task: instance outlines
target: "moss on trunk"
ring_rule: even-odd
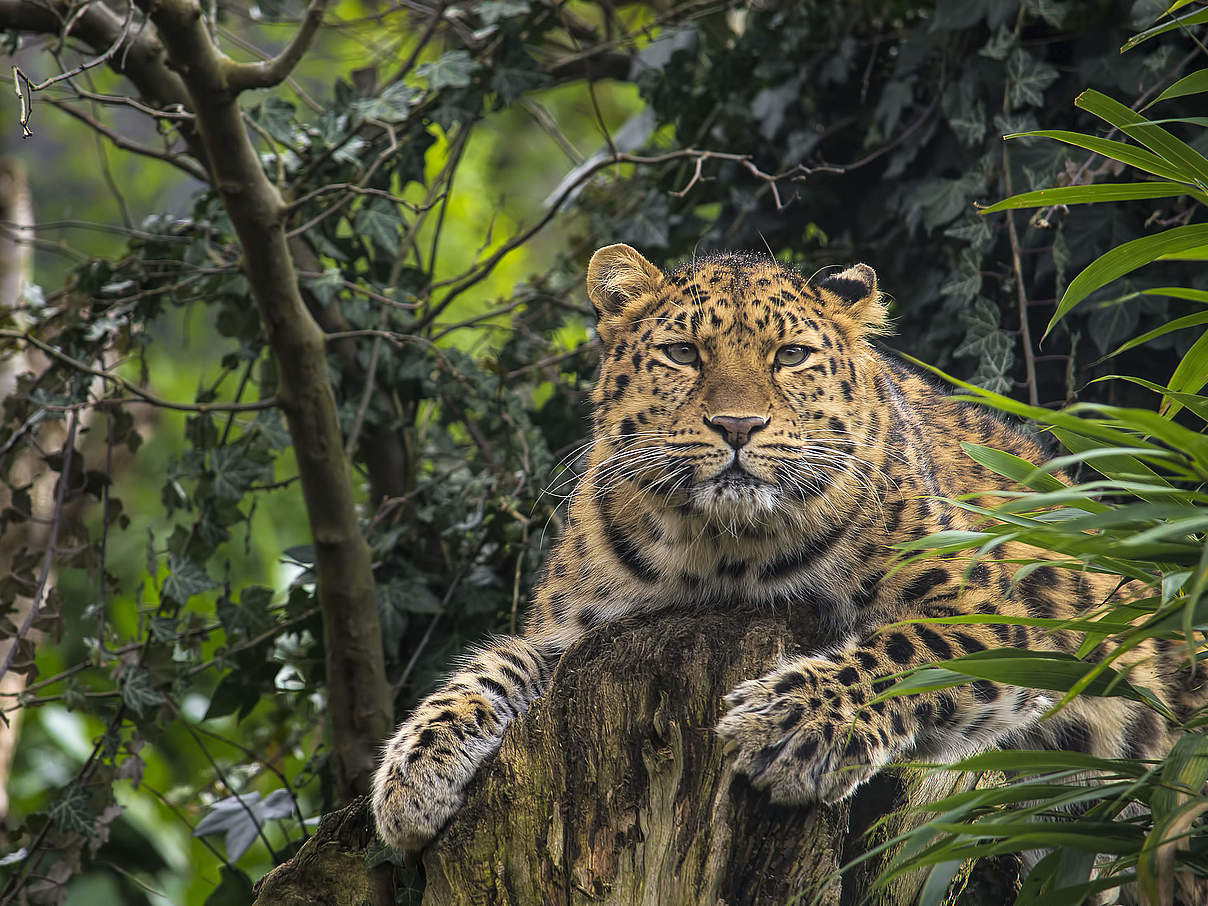
[[[423,906],[462,904],[651,904],[655,906],[783,906],[793,902],[848,906],[861,902],[876,866],[870,864],[839,879],[835,871],[869,846],[865,831],[903,795],[900,781],[888,774],[873,780],[849,803],[818,807],[778,807],[730,770],[713,727],[724,707],[722,696],[741,680],[761,675],[785,655],[809,646],[818,633],[810,613],[758,614],[707,611],[665,614],[598,627],[564,655],[548,694],[508,731],[499,753],[470,786],[467,804],[422,857],[427,879]],[[1015,864],[997,866],[989,883],[998,903],[1017,883]],[[905,902],[913,898],[914,882],[905,881],[872,902]],[[362,889],[371,889],[362,858]],[[346,860],[339,873],[354,871]],[[966,906],[982,906],[976,896]]]

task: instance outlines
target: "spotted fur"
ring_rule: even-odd
[[[974,565],[960,559],[899,564],[894,545],[940,530],[975,528],[974,517],[940,499],[974,493],[987,505],[1007,483],[963,454],[960,441],[975,441],[1040,464],[1044,454],[1029,437],[982,411],[955,401],[869,342],[887,326],[873,269],[861,264],[814,282],[768,260],[732,254],[694,261],[665,276],[629,246],[613,245],[597,251],[588,269],[588,290],[597,314],[604,359],[594,393],[593,443],[584,475],[570,503],[565,532],[549,558],[524,638],[506,638],[477,653],[405,721],[388,744],[374,783],[374,811],[382,838],[402,850],[422,847],[461,805],[465,786],[514,720],[543,692],[559,654],[591,628],[628,614],[673,606],[728,606],[740,602],[816,609],[827,637],[819,648],[733,690],[717,727],[740,771],[782,803],[840,800],[889,762],[911,759],[951,760],[994,745],[1057,746],[1109,757],[1155,755],[1168,746],[1168,731],[1150,710],[1119,698],[1079,698],[1050,720],[1036,722],[1051,700],[1037,691],[987,682],[870,704],[891,673],[996,646],[1072,652],[1074,637],[1009,624],[888,624],[960,614],[1073,618],[1123,594],[1108,577],[1045,566],[1014,582],[1014,558],[1036,553],[1008,543]],[[1135,682],[1171,699],[1180,656],[1159,643],[1138,648],[1117,661]]]

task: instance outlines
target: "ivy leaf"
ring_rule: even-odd
[[[960,256],[959,265],[953,269],[952,275],[940,288],[941,295],[950,296],[961,302],[967,302],[981,291],[981,257],[965,249]],[[997,308],[995,314],[994,326],[998,327]]]
[[[982,56],[998,61],[1004,60],[1016,44],[1016,39],[1013,31],[1004,25],[1000,25],[989,40],[978,52]]]
[[[328,306],[335,299],[336,295],[343,287],[343,278],[339,269],[334,267],[326,268],[320,276],[302,279],[302,284],[313,293],[317,300],[324,306]]]
[[[423,97],[422,92],[401,82],[397,82],[390,85],[376,97],[361,98],[351,103],[352,110],[364,118],[390,122],[402,122],[408,117],[414,107]]]
[[[1069,12],[1069,3],[1065,0],[1026,0],[1025,5],[1029,10],[1037,14],[1049,24],[1058,28],[1062,27]]]
[[[378,588],[379,609],[392,609],[400,613],[436,614],[441,611],[441,601],[422,580],[413,578],[393,579]]]
[[[992,338],[1001,332],[1001,320],[998,308],[989,300],[983,297],[978,299],[961,313],[961,320],[967,327],[965,341],[954,351],[956,356],[972,356],[980,358],[988,354],[995,342]]]
[[[538,68],[535,63],[526,53],[523,57],[528,60],[528,65],[501,65],[493,70],[490,81],[490,86],[505,104],[510,104],[527,92],[541,88],[550,81],[549,75]]]
[[[217,614],[226,632],[231,635],[248,637],[257,635],[269,629],[273,624],[273,619],[267,610],[273,595],[272,589],[265,586],[251,586],[242,589],[238,605],[223,594],[217,602]]]
[[[984,350],[978,364],[978,368],[970,378],[970,383],[1001,394],[1009,393],[1013,386],[1013,379],[1010,374],[1015,362],[1014,343],[1009,335],[1001,331],[997,331],[986,337],[982,344]]]
[[[1039,61],[1022,48],[1017,47],[1011,54],[1007,62],[1007,78],[1009,103],[1013,109],[1026,105],[1040,107],[1044,102],[1043,93],[1059,76],[1058,69],[1045,62]]]
[[[472,84],[473,76],[480,70],[480,64],[472,58],[468,51],[459,49],[447,52],[435,61],[417,67],[416,74],[427,79],[431,90],[438,91],[445,88],[464,88]]]
[[[477,5],[476,10],[482,19],[485,25],[495,25],[505,19],[514,18],[530,12],[531,8],[527,0],[485,0]]]
[[[960,142],[968,147],[977,147],[985,137],[987,129],[986,111],[981,99],[976,96],[969,82],[959,82],[951,85],[945,90],[942,101],[942,108],[949,125]]]
[[[387,200],[374,198],[357,212],[355,219],[355,228],[373,242],[377,247],[386,252],[394,252],[399,240],[401,224],[401,219],[396,209]]]
[[[293,797],[287,789],[277,789],[261,800],[258,792],[252,791],[216,801],[211,806],[211,810],[194,828],[192,836],[197,837],[223,833],[227,859],[232,862],[237,861],[256,839],[260,828],[265,821],[288,817],[293,811]]]
[[[169,598],[179,604],[185,604],[192,597],[218,587],[216,583],[206,574],[204,570],[190,559],[180,555],[169,555],[169,574],[163,585],[161,593],[163,597]]]
[[[142,715],[145,709],[158,707],[163,701],[163,695],[152,684],[149,671],[135,663],[126,666],[119,679],[119,690],[123,703],[137,714]]]
[[[89,837],[96,836],[97,832],[94,822],[88,794],[75,782],[71,782],[59,798],[53,803],[48,811],[48,815],[53,824],[61,831],[68,833],[78,833]]]
[[[294,137],[293,124],[296,110],[293,104],[278,97],[273,96],[268,98],[261,104],[251,109],[250,115],[265,131],[275,139],[284,144],[292,144]]]
[[[253,429],[262,435],[271,449],[280,450],[288,448],[291,444],[291,438],[288,430],[279,411],[275,410],[262,410],[258,412],[252,424]]]
[[[238,720],[242,721],[253,710],[260,700],[260,694],[253,684],[248,683],[240,670],[232,670],[223,676],[212,695],[204,720],[224,717],[238,710]]]
[[[240,500],[251,485],[265,473],[265,465],[248,458],[246,446],[242,444],[232,444],[210,450],[211,490],[217,497],[229,500]]]
[[[1088,320],[1088,332],[1102,355],[1115,348],[1122,339],[1133,334],[1140,316],[1139,305],[1125,303],[1118,303],[1094,309]]]

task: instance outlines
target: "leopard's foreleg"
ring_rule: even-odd
[[[506,728],[545,692],[559,653],[553,646],[519,637],[504,637],[470,656],[437,691],[420,702],[386,745],[373,782],[372,807],[379,834],[388,844],[402,851],[417,850],[427,844],[463,804],[466,787],[483,762],[497,750]]]

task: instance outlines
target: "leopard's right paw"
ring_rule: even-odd
[[[372,808],[378,833],[387,844],[402,852],[413,852],[425,848],[462,805],[465,796],[464,787],[454,788],[430,765],[422,765],[417,762],[408,765],[404,758],[395,760],[392,752],[388,752],[375,776],[373,785]]]
[[[472,697],[450,704],[438,701],[422,703],[410,719],[403,723],[387,745],[373,782],[372,809],[379,834],[386,843],[405,853],[424,848],[464,803],[465,789],[483,761],[498,748],[502,727],[486,700]]]

